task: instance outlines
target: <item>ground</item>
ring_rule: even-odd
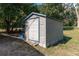
[[[79,54],[79,29],[71,29],[69,30],[65,30],[63,31],[64,35],[64,39],[60,42],[57,44],[53,46],[51,46],[47,48],[43,48],[39,46],[32,46],[25,42],[24,41],[13,38],[0,35],[0,55],[17,55],[15,56],[20,55],[28,55],[32,56],[33,55],[38,55],[36,56],[40,55],[55,56],[76,56],[74,55],[78,56]]]
[[[60,42],[58,42],[60,43],[54,46],[51,46],[47,48],[43,48],[39,46],[36,46],[35,48],[42,53],[42,54],[52,56],[50,55],[57,56],[72,56],[79,55],[79,29],[73,29],[69,30],[64,30],[64,40]]]
[[[38,51],[27,43],[22,40],[21,40],[7,36],[5,36],[1,35],[1,32],[0,34],[0,56],[43,56],[43,54]]]

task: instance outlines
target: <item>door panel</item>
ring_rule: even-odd
[[[34,19],[31,19],[29,22],[30,27],[29,28],[29,39],[35,41],[39,41],[39,40],[38,33],[39,35],[38,29],[39,31],[38,26],[39,26],[38,23],[38,18]],[[33,22],[33,20],[34,20],[34,21]]]

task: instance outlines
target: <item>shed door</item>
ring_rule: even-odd
[[[38,23],[39,19],[37,18],[33,19],[32,18],[29,22],[29,39],[33,41],[37,41],[38,43],[39,39],[39,35],[38,37],[39,31],[38,33],[39,29],[38,28],[39,24],[38,26],[39,21]]]

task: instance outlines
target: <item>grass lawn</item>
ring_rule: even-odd
[[[58,44],[59,45],[48,47],[50,48],[43,48],[39,46],[35,46],[35,48],[41,52],[42,54],[50,56],[50,55],[59,56],[57,55],[62,56],[72,56],[79,55],[79,29],[74,29],[70,30],[64,30],[64,32],[63,32],[65,36],[64,40],[66,40],[66,42]]]

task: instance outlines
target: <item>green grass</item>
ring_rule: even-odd
[[[35,48],[45,55],[50,55],[48,56],[53,55],[57,56],[55,55],[59,56],[57,55],[64,56],[62,55],[67,56],[79,55],[79,29],[73,29],[71,30],[64,30],[63,32],[66,37],[63,39],[67,39],[68,36],[69,40],[65,43],[59,44],[55,46],[52,46],[48,48],[43,48],[39,46],[36,46]]]

